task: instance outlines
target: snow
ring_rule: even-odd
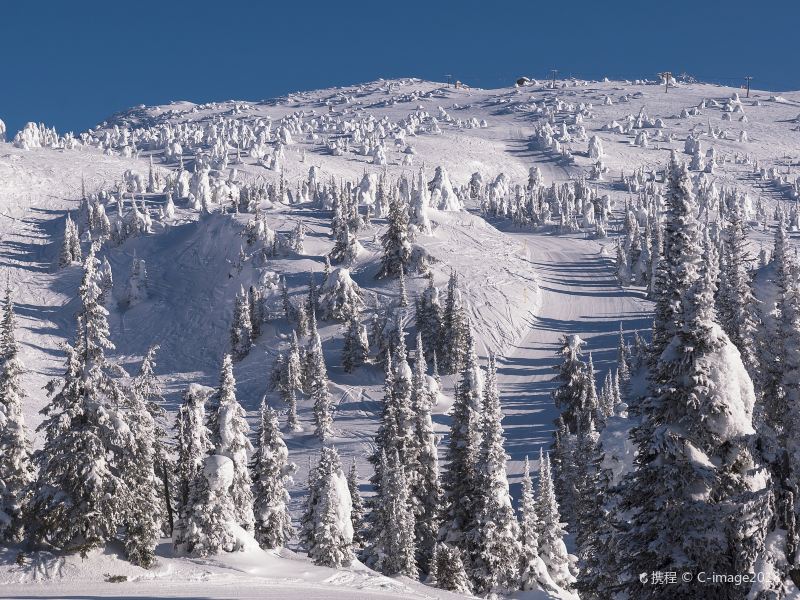
[[[752,381],[744,367],[738,350],[718,327],[714,334],[725,338],[726,343],[716,352],[702,361],[707,363],[699,367],[707,370],[709,381],[718,396],[727,400],[726,410],[718,415],[713,415],[708,418],[709,428],[719,436],[722,441],[755,433],[752,424],[753,409],[755,404],[755,394]]]
[[[186,163],[166,224],[154,215],[167,198],[137,192],[137,204],[144,195],[153,217],[152,229],[105,251],[114,274],[110,322],[117,357],[130,373],[151,344],[161,344],[158,366],[171,416],[187,385],[216,386],[222,352],[227,351],[233,299],[242,286],[284,275],[294,300],[304,297],[309,272],[322,273],[324,255],[330,248],[328,206],[263,204],[269,230],[284,236],[301,222],[308,228],[303,254],[282,253],[261,263],[255,249],[246,247],[247,261],[238,269],[241,232],[252,214],[197,216],[203,201],[217,211],[212,180],[243,184],[285,176],[291,194],[312,168],[318,182],[352,181],[358,184],[361,204],[374,204],[380,175],[415,178],[422,165],[420,204],[432,227],[419,232],[415,241],[431,258],[435,283],[442,289],[454,268],[475,332],[479,355],[497,351],[512,497],[517,494],[523,459],[550,442],[556,412],[549,395],[559,337],[565,333],[579,335],[593,355],[600,380],[616,359],[617,328],[621,320],[627,335],[650,326],[651,305],[640,288],[620,288],[613,277],[613,239],[597,240],[581,232],[560,234],[551,229],[536,231],[481,217],[468,199],[464,211],[455,192],[479,172],[485,182],[526,183],[532,165],[541,169],[545,186],[586,176],[600,155],[607,170],[605,180],[590,183],[619,207],[629,193],[618,180],[640,166],[645,173],[663,167],[672,148],[681,152],[690,133],[716,152],[715,185],[734,187],[772,204],[793,199],[797,152],[795,129],[800,92],[751,92],[751,101],[741,98],[748,122],[723,121],[724,106],[736,89],[697,83],[669,87],[610,81],[550,90],[534,82],[517,89],[446,88],[440,83],[405,78],[301,93],[265,102],[174,103],[163,107],[138,107],[115,117],[96,134],[101,137],[121,124],[162,124],[174,133],[195,122],[206,126],[227,115],[249,122],[269,121],[281,144],[278,170],[246,154],[238,162],[232,149],[226,169],[201,168],[192,177],[193,148],[189,140],[175,138],[166,146],[52,148],[54,134],[31,124],[11,143],[0,142],[0,231],[3,269],[15,286],[19,304],[21,359],[27,365],[25,419],[30,428],[40,423],[44,383],[64,369],[58,345],[73,335],[79,267],[55,268],[66,210],[77,211],[82,176],[88,191],[113,190],[129,170],[146,184],[150,156],[164,173],[175,169],[180,156]],[[66,596],[80,595],[145,597],[338,598],[457,597],[407,580],[382,577],[359,565],[339,571],[313,566],[302,553],[261,551],[248,544],[243,552],[206,559],[174,558],[166,541],[159,546],[158,567],[150,572],[133,567],[111,550],[81,558],[50,556],[18,568],[11,549],[0,553],[0,596]],[[333,442],[346,465],[355,456],[363,481],[372,472],[366,463],[380,410],[382,375],[380,367],[366,366],[346,375],[339,366],[341,323],[319,323],[335,405]],[[736,350],[728,342],[709,360],[717,390],[731,398],[728,411],[709,422],[723,438],[749,434],[754,398]],[[268,371],[291,331],[280,321],[267,322],[251,353],[236,366],[237,394],[253,425],[264,393],[275,408],[284,409],[268,389]],[[347,275],[364,293],[365,312],[397,299],[396,281],[375,281],[383,222],[375,218],[375,226],[358,234],[363,248]],[[301,512],[309,456],[316,456],[319,446],[311,434],[311,404],[300,398],[299,413],[305,432],[286,432],[290,458],[301,467],[290,489],[293,518]],[[619,414],[609,419],[600,439],[616,483],[632,467],[633,447],[625,435],[630,419]],[[552,108],[559,126],[567,120],[571,160],[530,143],[536,123]],[[367,137],[379,126],[392,137],[362,156],[338,141],[338,155],[325,145],[345,134]],[[123,302],[133,255],[147,264],[148,295],[136,303]],[[438,436],[447,431],[455,377],[443,377],[433,412]],[[310,133],[291,121],[320,121],[330,108],[338,122]],[[739,154],[782,176],[761,180]],[[407,274],[409,300],[426,286],[424,277]],[[640,106],[647,106],[645,128],[631,128]],[[128,574],[128,583],[105,583],[105,574]],[[278,289],[266,302],[278,313]],[[753,232],[754,243],[768,239],[769,232]],[[710,135],[708,123],[730,135]],[[404,165],[404,157],[414,155],[414,169]],[[527,591],[517,598],[547,597]]]

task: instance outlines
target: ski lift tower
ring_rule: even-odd
[[[668,91],[669,83],[672,78],[673,78],[673,74],[669,71],[665,71],[657,74],[664,79],[665,83],[665,93],[669,92]]]

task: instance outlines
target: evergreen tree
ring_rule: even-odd
[[[297,414],[297,392],[302,389],[302,363],[300,355],[300,349],[297,337],[297,332],[293,330],[290,348],[280,374],[280,388],[282,399],[287,405],[287,429],[290,431],[302,431]]]
[[[342,471],[338,454],[334,448],[322,448],[319,463],[309,474],[309,492],[302,522],[303,527],[302,538],[308,550],[308,554],[315,564],[336,568],[350,565],[354,557],[353,552],[352,504],[346,479]]]
[[[481,414],[483,407],[484,380],[482,372],[477,363],[477,358],[471,333],[468,333],[468,353],[456,392],[451,414],[451,422],[449,443],[446,454],[446,466],[442,478],[444,497],[443,523],[440,532],[440,540],[452,544],[457,544],[466,549],[468,565],[472,566],[474,546],[465,534],[473,528],[476,503],[478,499],[478,470],[477,466],[481,441]]]
[[[653,232],[651,240],[650,254],[650,266],[647,283],[647,298],[651,300],[655,300],[658,290],[658,275],[662,258],[663,244],[663,228],[656,214],[653,219]]]
[[[315,424],[315,434],[323,443],[333,432],[332,404],[328,388],[327,369],[325,364],[321,341],[316,325],[316,320],[312,315],[309,347],[306,358],[306,383],[310,396],[314,403],[313,409]]]
[[[401,308],[405,308],[409,306],[408,295],[407,295],[405,275],[405,270],[402,263],[400,267],[399,278],[399,289],[398,291],[399,305]]]
[[[405,534],[406,517],[410,518],[411,546],[414,553],[415,504],[410,485],[417,475],[411,471],[415,463],[414,428],[411,400],[412,394],[412,373],[405,359],[406,349],[401,335],[396,362],[392,363],[391,356],[387,357],[383,407],[380,424],[375,439],[375,451],[370,457],[370,462],[376,467],[372,481],[375,487],[375,494],[370,501],[369,537],[371,542],[364,553],[367,564],[379,570],[402,568],[402,572],[410,572],[408,564],[398,568],[399,563],[392,563],[393,560],[406,560],[388,556],[397,550],[398,536]],[[396,513],[400,509],[392,495],[401,494],[405,497],[403,514]],[[399,489],[393,478],[401,479],[403,490]],[[409,465],[408,471],[400,465]],[[396,455],[397,463],[392,462]]]
[[[151,412],[150,399],[145,396],[146,387],[135,380],[133,386],[129,389],[125,403],[127,411],[127,422],[133,438],[135,452],[122,455],[121,460],[121,471],[132,500],[125,515],[124,522],[126,530],[125,545],[126,554],[132,563],[145,567],[151,567],[155,562],[155,547],[160,534],[166,510],[156,473],[157,456],[162,440],[157,439],[156,423]],[[152,356],[145,357],[145,362],[152,361]]]
[[[126,290],[125,296],[128,307],[132,307],[138,304],[147,298],[148,292],[148,283],[146,265],[145,260],[137,258],[135,252],[134,253]]]
[[[357,284],[351,279],[349,270],[342,268],[336,268],[328,277],[322,286],[319,301],[320,314],[323,319],[331,319],[346,321],[351,317],[357,315],[363,304],[361,297],[361,291]]]
[[[155,357],[159,349],[159,345],[153,345],[148,350],[143,359],[138,372],[132,383],[133,391],[143,402],[153,421],[153,457],[156,480],[155,484],[158,490],[159,504],[162,508],[162,512],[167,518],[167,531],[171,534],[174,524],[174,519],[172,503],[172,489],[171,475],[173,468],[168,439],[166,419],[166,412],[163,407],[164,400],[159,382],[154,371],[156,366]]]
[[[563,335],[557,355],[562,357],[562,363],[555,368],[558,372],[556,378],[558,386],[552,393],[555,405],[561,412],[561,416],[567,428],[571,431],[576,431],[578,419],[585,413],[589,390],[589,379],[587,372],[586,365],[581,358],[584,341],[576,334]]]
[[[106,542],[114,538],[132,501],[117,459],[131,450],[133,442],[122,408],[122,390],[111,375],[119,370],[105,355],[105,350],[114,348],[109,337],[106,309],[97,302],[101,292],[97,284],[97,261],[93,245],[84,263],[84,273],[79,290],[81,308],[77,318],[77,332],[74,345],[65,345],[67,363],[65,375],[47,385],[52,400],[43,410],[45,418],[38,430],[43,432],[44,446],[34,454],[39,467],[31,509],[34,540],[63,549],[84,551],[104,546]]]
[[[244,358],[249,352],[252,346],[253,331],[252,330],[252,322],[248,298],[243,289],[241,289],[235,300],[233,319],[231,327],[231,352],[234,359],[238,361]]]
[[[684,259],[687,252],[696,247],[697,239],[691,178],[685,164],[678,161],[673,151],[668,170],[666,197],[666,217],[663,240],[663,257],[659,262],[656,280],[656,301],[653,338],[653,357],[659,357],[676,333],[683,325],[683,317],[680,311],[682,306],[681,299],[693,282],[691,270],[687,270]]]
[[[344,337],[344,342],[342,352],[342,365],[345,372],[350,373],[356,368],[364,364],[368,357],[369,348],[366,329],[358,320],[357,315],[352,315],[349,320],[347,330]]]
[[[592,421],[588,420],[578,432],[577,464],[576,471],[578,480],[576,486],[578,492],[576,506],[577,541],[580,568],[576,584],[583,598],[599,600],[613,595],[617,582],[615,576],[619,569],[620,559],[624,561],[625,557],[616,557],[613,551],[613,536],[615,532],[612,512],[607,507],[609,496],[616,498],[616,494],[609,494],[609,476],[601,470],[602,453]]]
[[[466,355],[469,349],[467,341],[469,336],[467,315],[463,306],[458,288],[458,280],[455,272],[451,272],[449,280],[445,305],[442,314],[442,321],[441,332],[437,349],[437,355],[441,361],[439,366],[443,373],[451,374],[460,372],[463,368]]]
[[[185,513],[185,542],[182,548],[189,556],[204,557],[222,552],[232,552],[240,549],[240,544],[231,525],[238,520],[237,511],[230,489],[234,482],[235,472],[234,462],[226,456],[216,454],[207,456],[200,471],[190,487],[190,494]]]
[[[519,529],[520,533],[520,586],[523,591],[542,589],[549,591],[554,591],[555,585],[548,572],[545,563],[539,555],[539,533],[541,525],[537,512],[536,501],[533,488],[528,457],[526,456],[524,465],[520,503]]]
[[[263,296],[261,291],[254,286],[250,286],[247,293],[251,326],[251,339],[254,340],[261,335],[261,328],[265,318],[264,311]]]
[[[507,456],[503,447],[504,442],[499,393],[497,387],[496,361],[494,355],[490,353],[484,387],[482,439],[477,463],[478,479],[477,505],[474,529],[471,534],[475,548],[475,556],[473,576],[476,590],[484,594],[499,593],[516,589],[519,575],[518,569],[521,550],[518,524],[512,507],[506,471]]]
[[[797,266],[790,253],[784,214],[780,212],[775,236],[773,254],[773,283],[775,287],[776,300],[772,311],[774,319],[764,319],[758,343],[760,374],[758,379],[759,387],[762,391],[763,405],[761,418],[764,422],[761,426],[761,443],[767,447],[762,451],[773,465],[779,461],[778,456],[781,452],[777,447],[785,432],[787,415],[789,408],[785,386],[790,342],[795,334],[793,319],[798,315],[792,309],[796,296],[793,292]]]
[[[463,563],[460,550],[445,543],[439,543],[435,546],[431,564],[431,570],[428,580],[430,584],[440,588],[462,594],[472,594],[472,588]]]
[[[624,337],[622,322],[619,325],[619,339],[617,353],[617,360],[618,366],[617,371],[621,390],[627,391],[631,376],[630,367],[631,358],[629,349]]]
[[[750,266],[751,258],[747,249],[748,243],[740,205],[737,201],[728,213],[728,221],[725,233],[725,269],[720,280],[719,294],[721,301],[720,324],[741,353],[743,362],[752,378],[758,374],[755,340],[759,325],[757,301],[754,296],[751,285]]]
[[[288,459],[288,450],[280,434],[276,412],[268,406],[265,396],[261,408],[261,421],[258,434],[258,441],[252,464],[254,508],[255,520],[254,536],[262,548],[271,549],[283,547],[294,534],[288,504],[290,497],[286,487],[291,481],[291,476],[297,468]]]
[[[254,525],[252,482],[248,468],[248,452],[254,450],[248,437],[249,427],[246,420],[246,414],[236,398],[235,382],[231,355],[225,354],[220,375],[220,381],[215,398],[215,405],[209,419],[209,429],[215,454],[228,457],[233,462],[233,479],[229,492],[233,503],[236,522],[247,531],[253,531]]]
[[[439,292],[433,282],[433,277],[431,273],[428,278],[428,285],[421,295],[416,300],[416,329],[422,336],[424,356],[427,361],[432,361],[438,349],[442,332],[442,310],[439,299]]]
[[[561,587],[569,587],[574,580],[569,568],[569,559],[563,539],[565,532],[561,518],[553,484],[549,455],[543,457],[540,448],[540,462],[539,492],[536,504],[536,509],[539,520],[539,554],[546,566],[549,574],[553,581]]]
[[[411,484],[411,494],[416,516],[415,537],[417,543],[418,563],[425,571],[429,564],[436,541],[440,524],[440,510],[442,498],[442,492],[439,475],[437,443],[431,413],[434,398],[428,382],[421,335],[418,331],[417,338],[417,348],[411,384],[411,412],[413,420],[413,437],[410,445],[412,449],[411,456],[407,458],[408,474]]]
[[[406,203],[400,195],[393,195],[390,204],[387,229],[381,237],[381,243],[383,247],[383,255],[381,259],[381,267],[377,276],[379,278],[400,276],[401,269],[408,269],[411,259],[411,244],[409,222],[409,215]]]
[[[82,261],[82,254],[81,250],[78,229],[68,213],[66,216],[64,237],[59,257],[59,266],[64,267]]]
[[[22,403],[25,397],[20,381],[25,369],[18,353],[18,347],[15,336],[15,317],[11,289],[7,286],[3,306],[2,329],[0,333],[0,350],[3,362],[0,371],[0,542],[21,542],[24,532],[24,521],[30,499],[29,488],[33,481],[35,475],[31,459],[31,449],[22,411]]]
[[[381,487],[384,517],[381,521],[379,527],[374,526],[371,531],[372,544],[370,550],[372,558],[371,563],[375,569],[387,575],[402,574],[415,579],[418,575],[414,534],[415,522],[408,481],[396,448],[388,458],[384,453],[381,458],[383,479]]]
[[[586,397],[584,401],[584,415],[590,416],[592,420],[597,419],[600,413],[599,400],[594,373],[594,367],[592,353],[590,352],[588,357],[588,361],[586,367]]]
[[[352,507],[351,518],[353,526],[353,542],[354,548],[359,549],[363,547],[364,541],[364,536],[365,511],[363,501],[359,492],[358,483],[358,475],[355,458],[354,457],[348,475],[347,481],[352,503]]]
[[[212,450],[211,434],[206,425],[206,416],[205,403],[215,390],[192,383],[183,395],[183,402],[178,411],[175,427],[176,433],[176,454],[175,475],[177,483],[176,508],[179,518],[173,533],[173,544],[176,550],[185,552],[186,533],[190,495],[193,483],[197,480],[203,468],[206,455]]]

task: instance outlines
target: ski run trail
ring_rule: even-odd
[[[716,168],[709,178],[718,187],[734,188],[771,207],[799,197],[797,134],[800,93],[753,92],[738,104],[729,102],[740,90],[701,83],[683,83],[667,92],[655,82],[565,80],[556,91],[540,84],[489,90],[450,87],[417,79],[397,79],[293,94],[263,102],[175,103],[120,112],[92,132],[96,139],[118,141],[73,148],[22,148],[0,141],[0,275],[15,291],[24,376],[26,424],[33,433],[47,400],[41,388],[65,369],[60,344],[73,336],[81,267],[56,268],[66,213],[77,214],[83,181],[88,193],[111,192],[133,173],[147,180],[150,160],[164,177],[180,167],[159,143],[134,148],[119,141],[118,128],[162,127],[162,132],[241,120],[256,128],[271,123],[270,147],[285,123],[294,128],[289,138],[284,133],[280,169],[256,151],[242,155],[231,145],[224,177],[245,184],[285,181],[294,194],[314,166],[319,182],[360,182],[381,175],[415,178],[422,167],[426,183],[440,165],[459,190],[478,172],[488,184],[503,172],[512,184],[526,185],[531,167],[539,167],[545,187],[587,177],[595,162],[587,151],[587,139],[595,134],[603,141],[606,172],[601,180],[587,182],[599,196],[608,195],[615,217],[604,240],[592,239],[591,232],[559,233],[554,225],[537,229],[482,215],[474,202],[461,211],[430,211],[434,231],[415,240],[429,254],[435,283],[443,297],[451,270],[456,272],[469,311],[481,360],[497,351],[511,494],[518,500],[522,465],[527,454],[536,468],[539,448],[550,446],[556,412],[551,397],[560,336],[578,333],[593,358],[598,386],[616,364],[620,325],[629,344],[635,331],[651,327],[652,305],[640,287],[621,288],[615,276],[615,247],[625,201],[636,199],[620,180],[640,168],[645,176],[666,166],[671,150],[683,155],[685,138],[693,134],[716,153]],[[293,301],[305,296],[311,272],[320,284],[326,253],[330,251],[330,211],[307,204],[264,203],[268,226],[285,237],[301,221],[308,230],[303,254],[280,255],[259,266],[251,255],[240,265],[241,231],[253,214],[199,216],[184,198],[175,197],[176,216],[160,221],[155,214],[166,203],[166,194],[137,192],[136,201],[146,200],[154,221],[151,231],[103,249],[115,275],[109,319],[115,359],[131,374],[151,344],[160,344],[157,369],[171,420],[189,383],[217,386],[221,356],[228,351],[233,302],[241,287],[285,277]],[[314,566],[294,542],[280,552],[251,551],[204,559],[175,558],[166,538],[158,548],[158,565],[150,571],[131,566],[114,547],[81,557],[44,556],[20,568],[12,550],[0,550],[0,598],[56,598],[75,600],[103,598],[316,599],[461,598],[409,579],[384,577],[356,562],[352,568],[337,570]],[[383,369],[371,364],[346,375],[341,367],[342,324],[323,320],[319,325],[335,408],[333,441],[346,468],[356,460],[362,495],[369,495],[370,455],[381,408]],[[292,333],[284,318],[269,321],[247,357],[235,365],[238,397],[255,431],[258,408],[264,395],[285,422],[285,410],[268,384],[272,364]],[[365,319],[398,298],[397,281],[376,279],[385,219],[378,219],[357,237],[364,250],[349,270],[364,293]],[[313,435],[312,404],[303,396],[297,406],[303,431],[284,434],[291,460],[299,467],[289,491],[295,526],[302,512],[309,463],[315,463],[321,446]],[[399,142],[387,137],[385,164],[378,165],[343,124],[357,123],[363,131],[417,129]],[[134,255],[147,262],[148,298],[134,307],[125,306],[126,281]],[[455,376],[446,376],[434,416],[441,456],[446,443]],[[536,145],[535,128],[550,120],[571,157]],[[407,278],[409,299],[422,292],[428,280],[414,273]],[[184,167],[191,172],[201,142],[183,150]],[[769,228],[752,228],[754,246],[772,237]],[[645,128],[619,127],[646,113]],[[408,346],[414,347],[413,313],[406,322]],[[280,293],[267,300],[279,316]],[[112,574],[128,577],[124,584],[108,583]],[[642,130],[650,134],[650,143],[636,143]],[[538,599],[547,595],[518,593],[515,598]]]
[[[538,457],[539,446],[547,448],[552,441],[553,422],[559,415],[549,394],[552,390],[560,336],[578,332],[587,343],[586,350],[592,353],[595,368],[600,376],[616,363],[620,323],[628,339],[635,330],[647,328],[651,320],[651,303],[643,298],[643,291],[620,288],[614,273],[612,257],[608,255],[606,244],[571,236],[548,236],[520,234],[528,251],[532,267],[538,275],[541,298],[540,310],[532,319],[530,329],[507,357],[500,361],[499,372],[508,452],[512,459],[509,463],[510,483],[518,483],[526,453],[533,460]]]

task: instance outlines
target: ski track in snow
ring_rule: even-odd
[[[621,288],[614,275],[613,259],[603,251],[608,242],[602,243],[577,236],[548,236],[519,233],[525,240],[532,266],[538,276],[541,293],[540,307],[527,334],[509,355],[499,361],[499,378],[504,417],[503,424],[507,440],[506,449],[511,457],[508,468],[510,481],[518,485],[525,456],[529,455],[535,465],[539,446],[549,447],[552,441],[553,421],[559,416],[551,397],[560,336],[578,332],[587,342],[585,352],[592,352],[597,378],[601,384],[606,369],[615,367],[620,321],[629,341],[632,331],[647,328],[651,322],[651,303],[645,299],[642,290]]]

